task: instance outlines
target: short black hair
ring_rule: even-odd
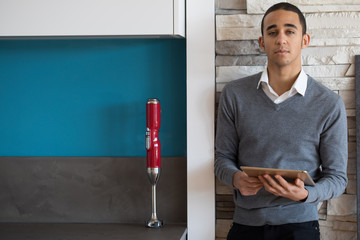
[[[299,9],[299,8],[292,4],[285,2],[280,2],[282,3],[278,3],[270,7],[265,13],[262,19],[261,26],[261,31],[262,37],[264,34],[264,29],[263,31],[264,25],[264,20],[267,15],[272,12],[279,10],[283,10],[295,12],[298,16],[302,27],[302,33],[303,35],[306,34],[306,22],[305,18],[303,14]]]

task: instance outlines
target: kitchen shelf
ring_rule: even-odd
[[[1,4],[0,13],[0,38],[33,37],[96,37],[100,36],[105,37],[132,37],[136,36],[149,37],[161,37],[165,36],[169,37],[185,37],[185,0],[123,0],[119,1],[107,0],[50,0],[11,0]]]

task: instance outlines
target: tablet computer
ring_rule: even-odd
[[[273,175],[280,175],[286,179],[289,180],[294,180],[297,178],[301,179],[306,184],[304,185],[315,186],[315,183],[307,171],[301,170],[278,169],[270,168],[250,167],[246,166],[240,166],[241,170],[245,172],[248,176],[253,177],[257,177],[257,176],[266,174]]]

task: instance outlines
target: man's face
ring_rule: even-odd
[[[310,38],[308,34],[302,35],[302,27],[298,16],[295,12],[283,10],[278,10],[268,14],[264,20],[264,36],[259,38],[259,46],[266,52],[268,59],[268,66],[287,67],[285,66],[297,67],[301,66],[301,49],[305,48],[309,45]]]

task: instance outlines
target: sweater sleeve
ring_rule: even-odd
[[[216,136],[216,142],[215,161],[214,166],[215,170],[215,174],[222,182],[231,187],[233,187],[232,180],[235,172],[240,171],[238,167],[237,160],[237,156],[239,139],[238,137],[235,123],[234,110],[235,107],[231,97],[231,93],[230,89],[226,86],[223,90],[221,96],[218,109],[217,127]]]
[[[339,96],[331,114],[327,118],[322,132],[320,136],[319,155],[320,155],[321,167],[322,171],[321,176],[314,187],[307,187],[309,194],[306,202],[317,202],[337,197],[343,193],[346,187],[348,181],[346,172],[347,168],[348,149],[347,146],[347,120],[345,107],[343,102]]]

